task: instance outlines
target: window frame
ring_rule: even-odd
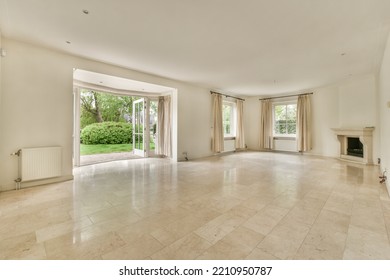
[[[224,113],[224,106],[228,106],[231,107],[230,114],[230,132],[229,134],[225,133],[225,121],[224,114],[223,115],[223,126],[224,138],[225,140],[230,139],[235,139],[236,135],[236,119],[237,109],[236,102],[227,100],[224,100],[222,103],[222,112]]]
[[[290,105],[295,105],[297,108],[297,99],[293,99],[295,100],[289,100],[273,102],[272,107],[272,113],[273,137],[276,138],[283,138],[296,139],[297,135],[296,133],[294,134],[288,134],[287,131],[287,125],[286,128],[286,133],[284,134],[279,134],[275,132],[276,120],[275,111],[275,107],[278,106],[285,106],[287,111],[287,106]],[[297,116],[296,114],[295,119],[295,125],[296,127]],[[288,120],[286,117],[286,121]]]

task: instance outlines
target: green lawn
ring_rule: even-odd
[[[131,152],[133,149],[132,144],[106,144],[88,145],[80,144],[80,155],[105,154],[104,153],[125,152]],[[150,143],[150,149],[154,151],[154,143]]]

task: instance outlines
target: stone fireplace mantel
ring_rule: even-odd
[[[374,127],[366,127],[364,128],[335,128],[331,129],[335,132],[340,143],[340,158],[346,160],[368,164],[373,164],[373,139],[372,141],[373,135]],[[354,137],[358,138],[363,145],[363,158],[354,156],[347,155],[347,142],[349,137]]]

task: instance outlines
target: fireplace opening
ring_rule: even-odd
[[[360,141],[358,137],[348,137],[347,140],[347,154],[351,156],[354,156],[363,158],[363,145]]]

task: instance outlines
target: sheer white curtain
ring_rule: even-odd
[[[244,149],[245,147],[244,127],[243,121],[244,123],[243,116],[243,106],[244,102],[243,101],[238,99],[236,103],[237,115],[236,135],[236,148],[239,149]]]
[[[213,106],[213,117],[212,138],[212,148],[213,152],[218,153],[222,152],[224,149],[224,139],[223,124],[222,103],[222,96],[218,94],[212,94]]]
[[[157,143],[156,152],[157,154],[169,157],[171,156],[171,125],[172,121],[171,108],[171,96],[166,96],[164,97],[160,97],[158,103],[158,115],[157,138]]]
[[[297,148],[299,152],[309,151],[312,147],[311,126],[311,102],[310,95],[301,95],[298,97],[297,110]]]
[[[260,138],[259,145],[260,149],[272,149],[273,145],[272,136],[273,138],[273,133],[272,112],[272,101],[268,99],[266,100],[262,100],[261,103],[261,112],[260,133]]]

